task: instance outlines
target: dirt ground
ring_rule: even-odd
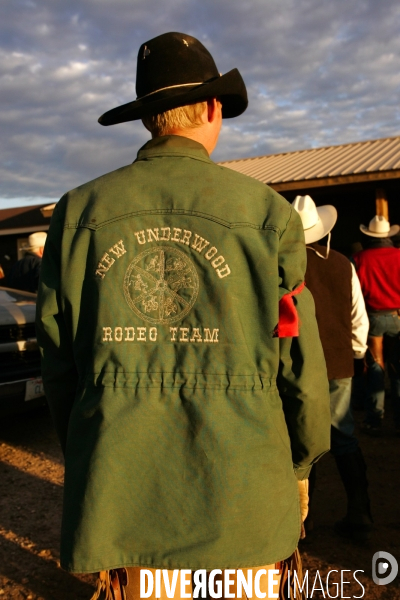
[[[59,568],[59,537],[63,483],[63,460],[47,409],[42,409],[31,414],[4,419],[0,423],[0,599],[55,600],[90,600],[94,587],[94,576],[72,576]],[[319,462],[317,486],[315,494],[314,531],[301,546],[303,569],[309,569],[309,598],[327,598],[326,578],[329,571],[338,570],[330,576],[329,595],[338,598],[365,598],[369,600],[400,600],[400,574],[390,585],[376,585],[371,579],[372,557],[376,551],[389,551],[400,563],[400,438],[395,436],[389,413],[385,419],[383,436],[379,438],[364,437],[360,432],[359,438],[367,463],[375,530],[372,540],[368,544],[358,545],[345,541],[335,535],[332,528],[333,523],[345,514],[345,497],[333,459],[329,454]],[[333,584],[344,580],[342,592]],[[325,583],[323,592],[318,577]],[[357,412],[356,417],[358,424],[362,416]],[[355,575],[362,585],[355,580],[353,572],[361,570]]]

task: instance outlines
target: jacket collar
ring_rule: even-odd
[[[207,162],[212,162],[205,147],[201,144],[191,139],[181,136],[170,135],[166,136],[158,137],[147,142],[139,151],[136,160],[145,160],[149,158],[171,156],[184,156],[193,158]]]

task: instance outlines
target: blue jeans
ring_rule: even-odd
[[[369,313],[370,324],[369,337],[380,337],[384,336],[386,349],[386,360],[388,367],[391,384],[391,394],[394,414],[394,418],[396,426],[400,426],[400,341],[399,337],[400,331],[400,317],[396,314]],[[373,359],[372,355],[368,351],[367,356],[367,382],[366,417],[365,422],[372,426],[377,427],[381,424],[384,414],[385,386],[385,373],[381,366]]]
[[[334,456],[338,456],[357,451],[358,445],[358,441],[354,434],[354,421],[350,405],[352,382],[352,378],[345,378],[341,379],[333,379],[329,381],[330,400],[331,412],[331,451]]]

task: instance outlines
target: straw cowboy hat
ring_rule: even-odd
[[[170,32],[161,35],[145,43],[140,47],[137,60],[136,87],[137,99],[108,111],[99,118],[99,123],[106,126],[139,119],[145,116],[156,114],[182,106],[203,101],[212,97],[218,97],[222,104],[222,118],[230,118],[238,116],[246,110],[248,103],[246,87],[238,69],[233,69],[223,75],[220,74],[211,55],[201,42],[189,35],[176,32]]]
[[[369,236],[381,238],[390,237],[396,235],[400,229],[399,225],[392,225],[391,227],[389,221],[383,216],[376,215],[369,223],[369,226],[367,227],[361,224],[360,229],[363,233]]]
[[[316,207],[315,203],[309,195],[302,196],[298,195],[293,202],[292,205],[299,214],[302,220],[306,244],[310,244],[319,240],[326,236],[331,231],[335,224],[337,219],[337,211],[335,207],[331,205],[327,205]]]

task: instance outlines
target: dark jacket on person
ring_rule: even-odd
[[[6,286],[12,288],[26,291],[36,293],[38,289],[39,280],[42,261],[42,257],[27,251],[24,257],[13,265],[6,279]]]
[[[316,254],[315,249],[321,256],[326,256],[327,248],[317,243],[307,245],[307,255],[306,284],[313,296],[316,308],[316,314],[320,336],[324,352],[329,379],[351,378],[354,374],[352,342],[352,269],[350,261],[343,255],[331,249],[326,261]]]

